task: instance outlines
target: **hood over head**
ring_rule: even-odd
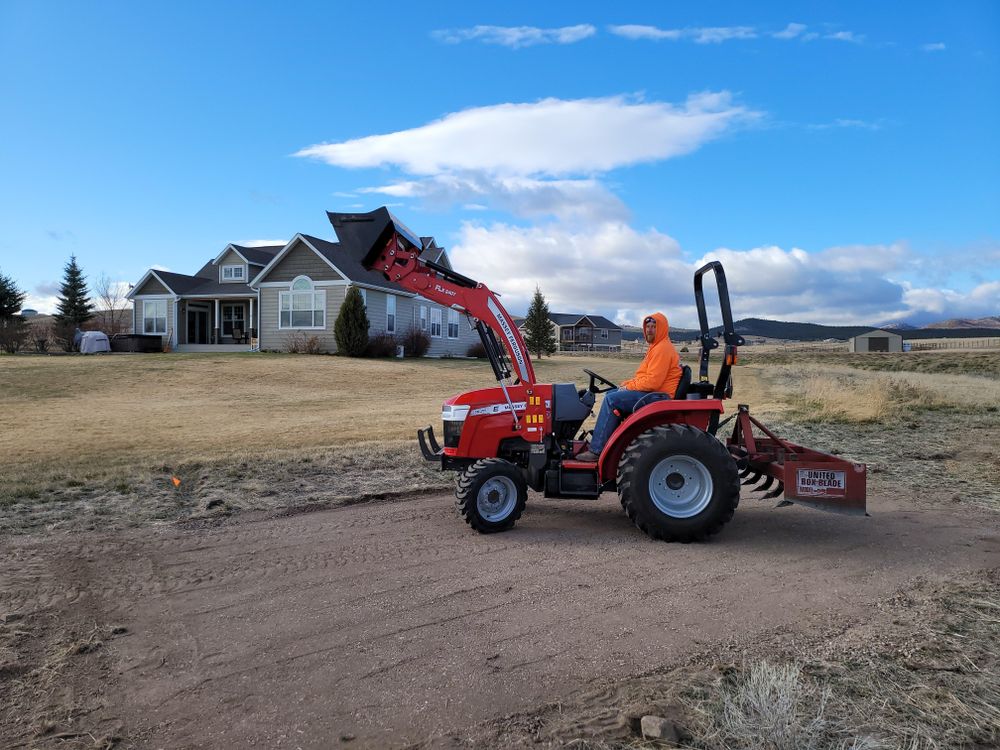
[[[656,321],[656,328],[654,340],[651,346],[658,344],[668,338],[669,334],[669,325],[666,316],[660,312],[656,312],[643,318],[643,327],[645,323],[650,317]]]

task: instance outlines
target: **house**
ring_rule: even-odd
[[[895,332],[877,329],[872,330],[849,339],[849,352],[855,353],[876,352],[903,352],[903,339],[901,335]]]
[[[549,318],[554,330],[560,351],[620,351],[622,340],[622,328],[604,317],[590,314],[576,314],[550,313]],[[514,318],[520,330],[525,335],[525,318]]]
[[[134,303],[133,332],[158,335],[175,351],[249,351],[253,341],[262,350],[284,351],[291,337],[300,334],[318,338],[322,352],[336,352],[334,325],[349,287],[358,287],[366,304],[370,335],[388,334],[400,337],[413,327],[426,333],[431,343],[427,356],[464,356],[479,337],[467,320],[456,310],[434,303],[384,278],[380,272],[366,270],[360,263],[366,249],[299,233],[284,245],[251,248],[230,244],[192,276],[150,268],[127,295]],[[430,237],[422,237],[422,257],[451,269],[447,253]]]

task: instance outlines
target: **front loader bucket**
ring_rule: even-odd
[[[341,244],[355,248],[361,248],[364,252],[362,265],[369,269],[382,252],[391,237],[395,236],[402,241],[408,252],[411,250],[419,254],[423,248],[420,238],[403,224],[384,206],[371,212],[350,214],[344,213],[326,212]]]
[[[750,414],[747,405],[739,405],[732,436],[726,442],[732,455],[746,462],[744,485],[764,481],[753,489],[763,491],[769,489],[764,498],[776,498],[784,494],[778,506],[794,503],[822,510],[851,515],[866,515],[866,466],[845,460],[829,454],[803,447],[777,437]],[[755,426],[763,436],[755,436],[753,432]],[[774,489],[770,489],[775,480],[779,483]]]

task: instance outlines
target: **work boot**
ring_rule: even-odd
[[[585,450],[575,456],[576,460],[587,462],[597,462],[600,456],[589,450]]]

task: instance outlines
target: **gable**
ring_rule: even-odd
[[[217,261],[216,265],[220,266],[225,265],[245,265],[246,261],[234,249],[230,249]]]
[[[132,296],[141,295],[153,295],[172,294],[155,276],[151,275],[141,286],[132,292]]]
[[[254,281],[258,283],[265,282],[289,282],[301,275],[309,276],[313,281],[334,280],[344,280],[343,276],[337,273],[326,260],[321,257],[301,239],[297,239],[263,277]]]

